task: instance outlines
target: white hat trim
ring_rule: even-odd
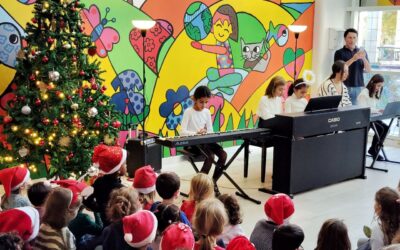
[[[121,148],[122,152],[122,155],[121,160],[118,165],[114,167],[114,168],[107,172],[106,172],[102,170],[100,171],[103,172],[105,174],[112,174],[118,171],[122,165],[126,160],[127,156],[127,152],[126,150]]]
[[[23,181],[11,189],[11,190],[15,190],[22,186],[22,185],[28,181],[29,181],[30,177],[30,172],[31,171],[27,170],[24,178]]]
[[[150,235],[141,241],[140,242],[132,243],[132,234],[129,233],[124,235],[124,238],[128,245],[129,245],[135,248],[139,248],[149,244],[153,242],[155,239],[157,231],[158,223],[156,216],[151,212],[147,211],[148,213],[152,215],[154,223],[152,231]]]
[[[23,207],[15,208],[23,212],[29,216],[31,220],[31,225],[33,230],[32,233],[28,239],[28,241],[30,241],[37,237],[39,230],[40,225],[39,214],[37,210],[35,208],[27,206],[28,207]]]
[[[153,186],[146,188],[135,188],[138,192],[144,194],[148,194],[156,190],[156,186],[154,184]]]

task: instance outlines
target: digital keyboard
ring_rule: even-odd
[[[271,130],[266,128],[252,128],[250,129],[244,129],[222,132],[218,132],[210,133],[202,135],[182,136],[170,137],[162,137],[156,138],[156,143],[169,147],[186,146],[196,145],[203,144],[219,142],[235,140],[242,140],[258,138],[265,138],[271,136]]]
[[[380,113],[371,113],[370,122],[371,120],[371,122],[384,120],[391,119],[398,117],[400,117],[399,115],[395,114],[385,114],[387,115]]]

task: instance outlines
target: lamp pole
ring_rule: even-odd
[[[305,31],[307,28],[307,26],[305,25],[288,25],[289,30],[294,33],[295,37],[295,47],[294,56],[295,54],[294,63],[294,73],[293,80],[295,81],[297,78],[297,68],[296,70],[297,64],[297,44],[299,36],[300,33]]]

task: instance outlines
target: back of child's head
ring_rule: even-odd
[[[317,248],[316,246],[315,250],[323,250],[327,249],[334,250],[351,250],[351,244],[349,239],[348,232],[346,225],[340,220],[336,219],[330,219],[325,221],[320,230],[318,237]]]
[[[399,229],[400,221],[400,203],[399,201],[400,197],[399,193],[395,190],[389,187],[384,187],[377,192],[375,196],[375,203],[376,201],[375,207],[381,229],[384,235],[384,240],[385,244],[390,244],[393,238]]]
[[[33,205],[37,207],[43,206],[48,195],[51,191],[51,187],[49,183],[45,182],[37,182],[30,186],[27,192],[28,197],[30,201],[32,204]]]
[[[241,224],[242,222],[242,217],[239,203],[235,195],[221,194],[218,198],[224,205],[226,211],[229,219],[229,224],[234,225]]]
[[[6,233],[0,233],[0,250],[19,250],[23,249],[24,242],[19,235],[13,232],[10,232]]]
[[[277,228],[273,233],[272,244],[272,250],[294,250],[298,249],[303,241],[305,236],[303,231],[299,226],[292,224],[288,224],[286,225],[282,225]]]
[[[264,206],[264,211],[268,218],[272,221],[278,225],[284,224],[285,220],[288,220],[295,210],[293,201],[291,199],[288,195],[280,193],[281,194],[276,194],[270,197],[266,202]]]
[[[267,88],[266,89],[265,95],[270,98],[274,97],[275,90],[280,86],[285,86],[286,82],[284,78],[281,76],[276,76],[272,78]]]
[[[295,92],[293,91],[298,90],[302,88],[307,86],[307,85],[303,78],[300,78],[296,80],[295,79],[294,83],[292,83],[289,87],[288,92],[288,96],[290,96]]]
[[[72,203],[73,195],[72,191],[68,189],[60,187],[56,187],[51,191],[46,200],[45,205],[45,211],[43,217],[42,222],[47,224],[55,229],[60,229],[67,226],[71,220],[75,218],[78,209],[82,204],[80,196],[76,202]]]
[[[180,208],[173,204],[167,205],[163,204],[159,204],[156,211],[155,212],[158,222],[158,232],[161,234],[167,227],[173,223],[181,221],[180,220]]]
[[[132,188],[126,187],[116,189],[111,192],[109,200],[107,205],[106,210],[107,217],[110,222],[116,222],[120,220],[125,216],[132,214],[141,209],[141,205],[139,201],[139,197],[137,191]]]
[[[180,187],[180,179],[178,175],[176,173],[172,172],[166,172],[161,174],[157,177],[156,184],[156,188],[157,192],[162,199],[169,199],[173,198],[175,194],[179,191]]]
[[[211,198],[202,201],[197,205],[194,218],[193,225],[200,238],[199,242],[200,250],[209,250],[214,249],[213,246],[216,237],[222,233],[225,225],[228,221],[226,212],[222,202],[215,198]]]
[[[201,173],[199,173],[193,177],[191,181],[191,184],[189,194],[189,198],[194,201],[199,202],[203,200],[213,196],[214,192],[214,185],[212,180],[207,174]]]
[[[193,96],[194,98],[194,99],[198,100],[198,99],[206,97],[206,98],[210,98],[211,97],[211,93],[210,89],[206,86],[200,86],[198,87],[197,87],[195,91]]]

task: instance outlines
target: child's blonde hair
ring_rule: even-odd
[[[153,204],[154,202],[155,197],[156,193],[156,191],[151,191],[150,193],[146,194],[145,194],[138,192],[139,196],[140,203],[142,204],[143,208],[144,208],[146,204]]]
[[[198,204],[196,208],[193,225],[196,231],[199,235],[199,250],[210,250],[214,249],[215,240],[218,235],[222,234],[224,226],[228,220],[226,212],[224,206],[220,200],[214,198],[210,198],[203,201]]]
[[[196,202],[200,202],[203,200],[213,196],[214,192],[213,188],[214,184],[211,178],[207,175],[203,173],[198,173],[197,175],[192,178],[191,183],[189,194],[189,199],[194,201]]]

